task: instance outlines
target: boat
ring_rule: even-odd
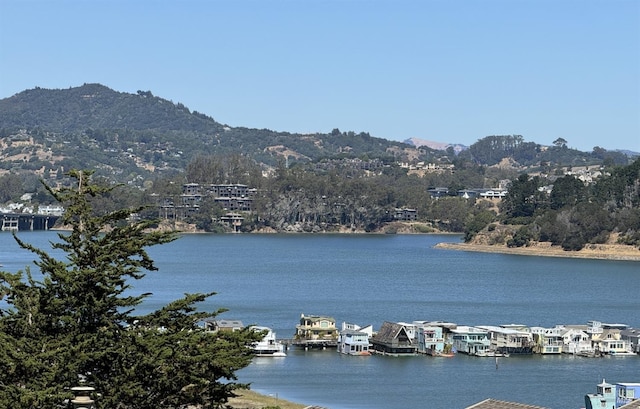
[[[480,351],[473,354],[472,355],[480,357],[509,357],[510,355],[509,353],[496,351],[494,350],[488,350],[484,351]]]
[[[610,350],[610,351],[606,353],[606,355],[613,356],[638,356],[638,354],[632,351],[628,350],[623,351],[617,350]]]
[[[448,357],[448,358],[456,356],[454,352],[446,352],[442,351],[444,352],[434,352],[430,354],[431,356],[436,357]]]
[[[252,326],[253,331],[263,331],[267,333],[261,340],[253,343],[251,347],[256,357],[286,357],[285,348],[281,342],[277,341],[275,332],[268,327],[256,326]]]
[[[575,354],[576,356],[590,358],[600,358],[604,356],[604,354],[598,351],[597,351],[591,350],[593,351],[582,351]]]

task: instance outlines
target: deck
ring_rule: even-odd
[[[301,347],[305,349],[318,349],[337,348],[338,343],[336,339],[330,339],[326,340],[318,339],[313,340],[301,339],[279,339],[278,342],[282,343],[287,350],[290,346]]]

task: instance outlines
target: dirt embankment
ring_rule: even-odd
[[[469,251],[497,253],[536,256],[593,259],[613,260],[626,261],[640,261],[640,249],[632,246],[616,244],[587,244],[581,251],[566,251],[557,246],[553,246],[547,242],[534,242],[529,245],[524,247],[509,247],[504,244],[494,244],[490,245],[486,244],[464,243],[439,243],[435,248]]]

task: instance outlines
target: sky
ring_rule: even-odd
[[[401,142],[409,138],[470,145],[488,135],[522,135],[525,141],[549,145],[561,137],[569,147],[589,152],[595,147],[640,151],[640,0],[237,0],[134,0],[0,0],[0,100],[34,87],[61,89],[97,82],[121,92],[147,91],[214,118],[223,124],[296,133],[326,133],[336,128]]]

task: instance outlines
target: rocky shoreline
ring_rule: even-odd
[[[549,243],[537,242],[525,247],[511,247],[501,244],[491,245],[464,243],[440,243],[435,246],[436,248],[453,250],[508,254],[534,256],[592,259],[624,261],[640,261],[640,249],[632,246],[613,244],[590,244],[581,250],[577,251],[566,251],[557,246],[553,246]]]

